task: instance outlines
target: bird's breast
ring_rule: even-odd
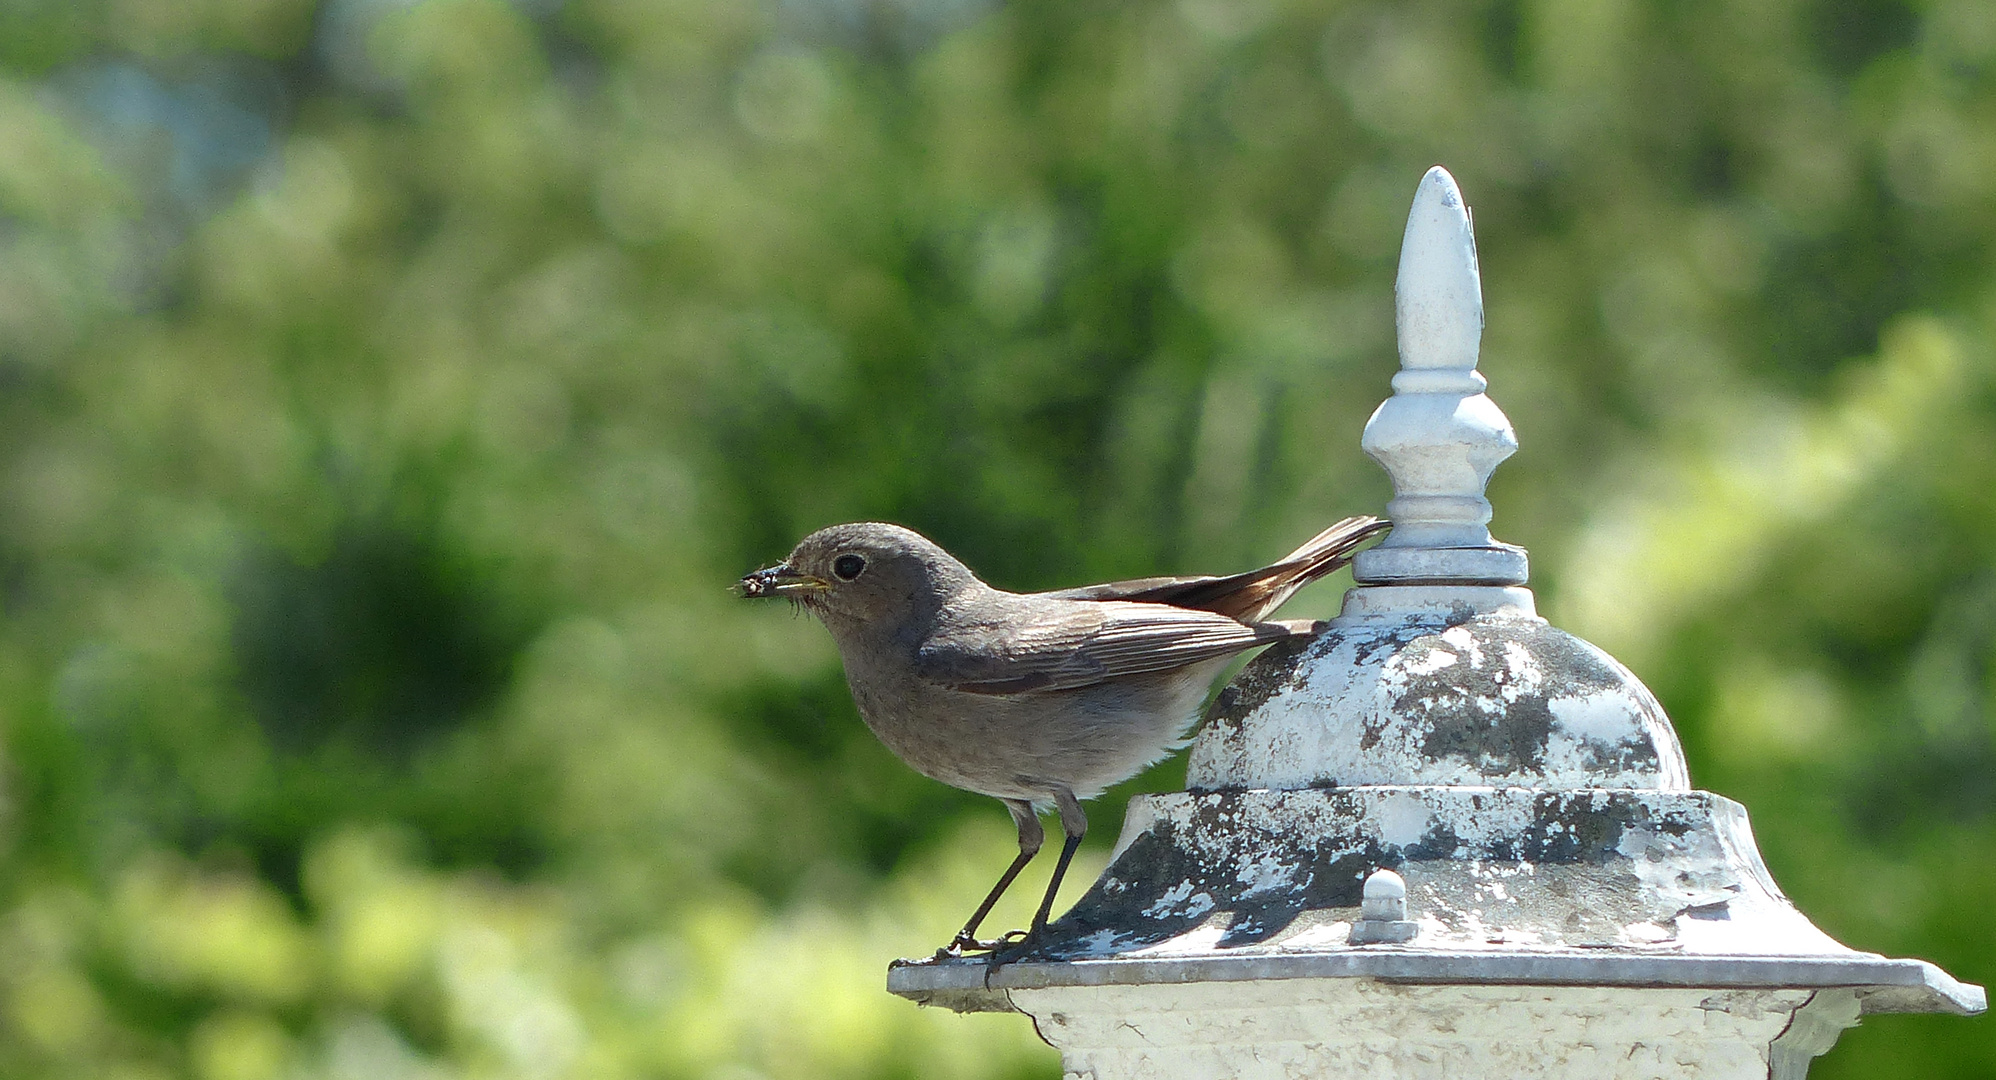
[[[848,682],[862,718],[876,737],[906,764],[929,777],[958,788],[1002,798],[1045,799],[1059,786],[1086,798],[1129,777],[1168,754],[1190,726],[1211,679],[1213,664],[1122,678],[1075,689],[1003,695],[971,693],[933,684],[912,675],[912,665],[895,671],[859,658],[847,664]]]

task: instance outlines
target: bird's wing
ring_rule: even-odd
[[[1036,594],[1044,598],[1092,601],[1129,601],[1159,603],[1170,603],[1169,598],[1178,591],[1221,579],[1209,575],[1205,576],[1162,576],[1109,582]]]
[[[916,672],[932,682],[965,692],[999,695],[1078,688],[1129,675],[1168,670],[1224,656],[1294,635],[1298,629],[1282,624],[1247,625],[1217,614],[1148,603],[1067,602],[1040,605],[1005,634],[986,632],[946,636],[933,640],[917,653]]]

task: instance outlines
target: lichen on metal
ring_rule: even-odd
[[[1382,783],[1689,790],[1689,779],[1678,740],[1656,699],[1630,672],[1603,652],[1531,615],[1466,612],[1448,615],[1415,613],[1400,619],[1342,618],[1306,646],[1268,651],[1220,694],[1188,762],[1188,787],[1202,789],[1350,786]]]

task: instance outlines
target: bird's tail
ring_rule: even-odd
[[[1251,586],[1241,589],[1241,599],[1254,604],[1238,614],[1230,611],[1225,613],[1247,622],[1254,622],[1273,612],[1303,587],[1347,565],[1360,546],[1373,537],[1390,529],[1391,522],[1375,517],[1362,515],[1345,518],[1325,529],[1278,562],[1248,575],[1260,579],[1259,588]]]
[[[1280,561],[1258,569],[1223,577],[1164,580],[1147,589],[1118,595],[1120,599],[1145,600],[1216,612],[1246,623],[1261,622],[1300,589],[1347,564],[1357,549],[1367,540],[1391,527],[1389,522],[1370,516],[1353,516],[1330,526]]]

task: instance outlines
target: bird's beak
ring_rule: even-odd
[[[738,584],[739,595],[748,598],[757,598],[777,596],[798,598],[822,594],[830,589],[830,583],[813,575],[798,571],[784,563],[745,575]]]

